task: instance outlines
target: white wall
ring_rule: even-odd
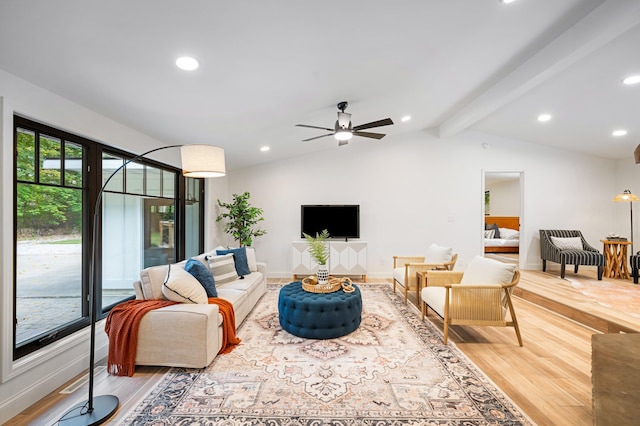
[[[87,368],[89,348],[88,330],[81,331],[16,362],[12,361],[13,283],[13,117],[16,113],[70,132],[136,153],[156,147],[181,142],[177,141],[160,142],[20,79],[0,69],[0,165],[0,187],[1,191],[0,204],[0,359],[0,425]],[[97,326],[97,359],[106,356],[107,342],[101,322]],[[176,166],[176,155],[168,150],[158,153],[155,159]]]
[[[490,191],[490,216],[520,216],[520,184],[519,179],[512,180],[496,182],[490,185],[485,183],[485,190]]]
[[[268,262],[269,275],[286,277],[291,275],[291,242],[299,239],[300,204],[361,204],[361,239],[368,242],[368,277],[390,277],[393,255],[423,254],[431,242],[454,247],[459,254],[458,269],[462,269],[472,257],[482,251],[481,233],[483,218],[482,170],[524,170],[524,203],[521,253],[524,267],[531,269],[540,269],[538,230],[552,228],[581,229],[587,239],[596,246],[609,229],[613,218],[613,206],[607,202],[616,183],[614,176],[617,162],[590,156],[473,132],[468,132],[448,140],[441,140],[425,132],[419,136],[372,141],[355,140],[345,147],[332,149],[307,158],[298,158],[230,172],[228,176],[228,193],[251,192],[253,204],[264,209],[264,227],[269,233],[255,241],[258,258]],[[315,143],[336,144],[328,138]],[[490,149],[482,148],[488,142]]]
[[[621,193],[626,189],[630,190],[635,194],[640,196],[640,165],[634,164],[633,152],[630,152],[628,159],[618,161],[617,165],[616,186],[612,189],[603,203],[609,203],[613,212],[613,217],[608,223],[607,233],[612,232],[628,237],[630,234],[630,209],[628,203],[611,201],[616,194]],[[631,240],[635,242],[633,251],[638,252],[640,249],[640,202],[633,202],[633,223],[634,235]]]

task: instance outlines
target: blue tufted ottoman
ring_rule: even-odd
[[[296,336],[313,339],[329,339],[344,336],[356,330],[361,322],[362,301],[360,289],[354,285],[355,291],[351,293],[346,293],[342,290],[331,293],[313,293],[305,291],[302,287],[301,282],[294,282],[285,286],[280,290],[278,303],[279,321],[283,329]]]

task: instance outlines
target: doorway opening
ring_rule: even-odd
[[[523,171],[483,171],[483,218],[482,222],[483,232],[482,246],[485,257],[493,258],[506,263],[514,263],[521,267],[524,259],[523,252],[524,247],[522,243],[523,217]]]

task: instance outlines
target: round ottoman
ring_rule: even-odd
[[[354,285],[355,291],[351,293],[345,293],[342,289],[332,293],[313,293],[303,290],[301,282],[294,282],[285,286],[280,290],[278,303],[279,321],[283,329],[296,336],[313,339],[329,339],[343,336],[352,332],[358,328],[361,322],[362,302],[361,293],[358,287]]]

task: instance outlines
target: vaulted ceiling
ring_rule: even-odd
[[[0,68],[12,74],[167,143],[209,143],[225,147],[228,170],[329,149],[357,149],[360,144],[391,143],[425,131],[446,140],[467,129],[616,159],[629,158],[640,141],[640,85],[622,85],[624,77],[640,74],[640,0],[517,0],[507,5],[499,0],[327,0],[323,1],[277,0],[217,1],[127,0],[3,0],[0,4]],[[294,126],[300,123],[332,128],[336,119],[337,102],[347,100],[354,125],[389,117],[397,124],[373,130],[388,134],[381,141],[354,137],[347,147],[338,148],[332,136],[304,143],[300,141],[327,132]],[[199,60],[200,68],[190,72],[176,68],[175,59],[186,54]],[[536,119],[543,112],[553,116],[544,124]],[[627,136],[613,137],[613,130],[627,129]]]

